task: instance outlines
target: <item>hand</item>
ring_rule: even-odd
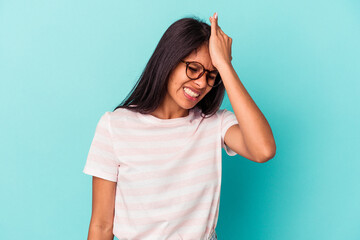
[[[231,65],[232,56],[231,55],[231,50],[232,38],[228,37],[222,30],[219,26],[218,24],[218,20],[217,13],[216,13],[211,17],[209,19],[211,23],[211,35],[209,41],[209,53],[213,64],[218,70],[222,65],[226,64],[230,64]]]

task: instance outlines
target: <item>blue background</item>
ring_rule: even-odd
[[[360,2],[355,0],[253,1],[85,1],[39,1],[0,0],[0,100],[1,104],[0,145],[0,192],[0,239],[86,239],[91,215],[91,177],[82,172],[98,120],[105,111],[112,111],[126,96],[140,75],[165,30],[175,21],[183,17],[196,16],[209,22],[208,18],[217,10],[219,17],[219,25],[226,34],[232,38],[232,62],[242,82],[270,124],[277,144],[277,155],[266,163],[256,163],[240,156],[228,157],[223,149],[223,176],[219,219],[216,231],[220,240],[236,239],[259,240],[360,239],[360,190],[359,126],[360,30]],[[227,95],[221,108],[232,109]]]

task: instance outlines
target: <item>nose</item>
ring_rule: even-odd
[[[195,83],[196,84],[200,87],[198,88],[206,88],[207,85],[206,74],[205,72],[200,78],[193,80]]]

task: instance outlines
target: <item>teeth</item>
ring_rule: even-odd
[[[184,88],[184,91],[189,95],[196,98],[197,96],[198,98],[199,94],[197,94],[192,91],[188,88]]]

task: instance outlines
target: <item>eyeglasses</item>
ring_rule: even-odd
[[[211,71],[204,68],[204,67],[201,63],[194,61],[187,62],[189,61],[187,61],[181,60],[182,62],[186,64],[186,74],[191,80],[195,80],[200,78],[206,72],[208,72],[207,76],[206,74],[206,78],[207,84],[211,87],[216,87],[220,85],[221,81],[221,79],[219,77],[218,71],[216,70]]]

